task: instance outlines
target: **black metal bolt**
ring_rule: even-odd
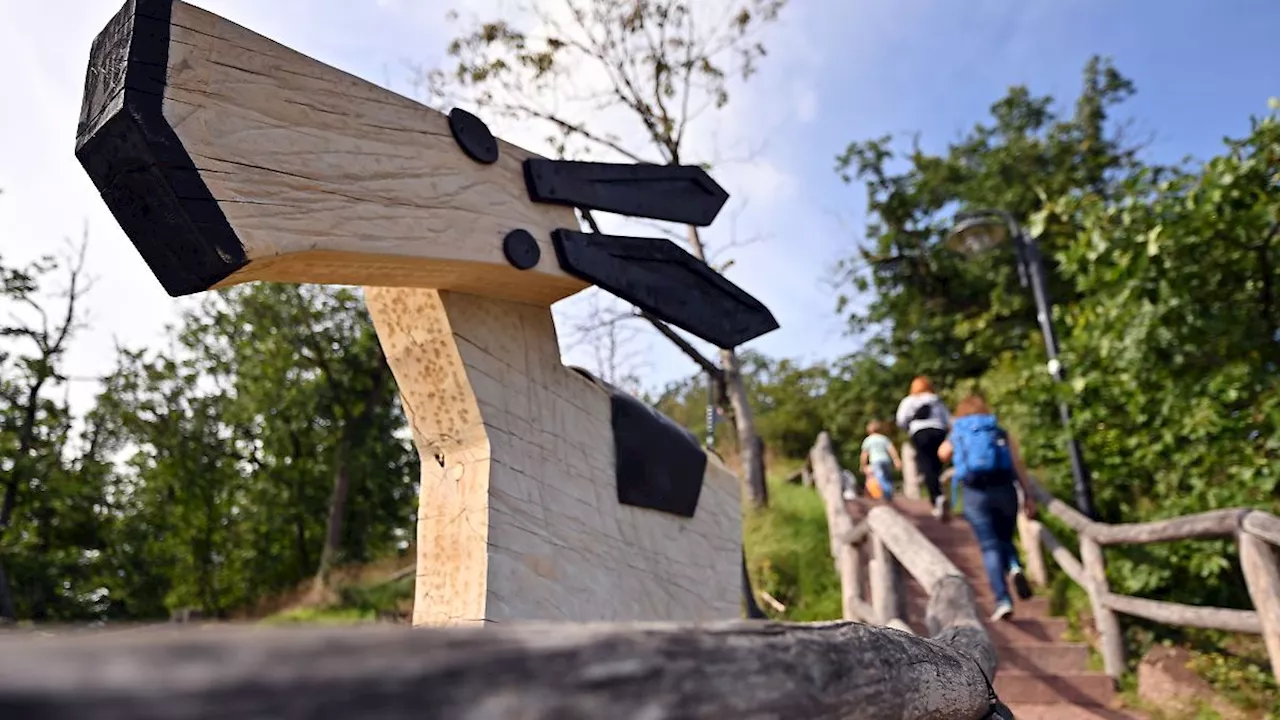
[[[503,239],[503,253],[509,263],[520,270],[527,270],[536,266],[540,259],[541,251],[535,239],[528,231],[521,229],[510,231]]]
[[[485,164],[494,164],[499,156],[498,143],[485,123],[478,117],[464,110],[453,108],[448,115],[450,130],[456,142],[466,155],[477,162]]]

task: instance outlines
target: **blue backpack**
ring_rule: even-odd
[[[1014,468],[1007,434],[999,425],[994,415],[983,414],[964,416],[953,421],[950,439],[953,450],[954,482],[970,487],[981,488],[1005,484],[1014,481]]]

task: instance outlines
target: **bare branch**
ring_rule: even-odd
[[[648,321],[661,334],[673,343],[685,354],[702,368],[705,372],[719,379],[722,375],[722,371],[712,362],[704,356],[686,340],[662,321],[642,310],[637,310],[635,315]]]

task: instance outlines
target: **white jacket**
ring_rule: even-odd
[[[901,401],[896,414],[896,422],[899,427],[906,428],[909,435],[913,435],[922,429],[933,428],[947,431],[950,426],[950,415],[945,405],[935,393],[921,393],[907,396]],[[916,419],[916,415],[926,406],[929,411],[926,418]]]

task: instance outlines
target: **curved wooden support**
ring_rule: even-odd
[[[931,720],[981,717],[988,706],[988,686],[969,655],[968,630],[944,631],[941,640],[927,640],[900,631],[850,622],[787,624],[741,621],[700,626],[671,624],[605,626],[573,624],[406,631],[402,628],[293,629],[219,628],[214,632],[162,630],[153,634],[51,637],[0,636],[0,715],[9,720],[82,717],[211,720],[265,717],[318,720],[376,717],[388,719],[519,717],[526,720],[613,718],[618,720],[769,717]]]
[[[366,301],[398,385],[422,463],[414,624],[447,624],[527,620],[721,620],[740,616],[741,515],[738,480],[713,456],[707,456],[693,518],[619,503],[611,397],[601,385],[561,364],[552,316],[546,307],[427,289],[366,288]]]

